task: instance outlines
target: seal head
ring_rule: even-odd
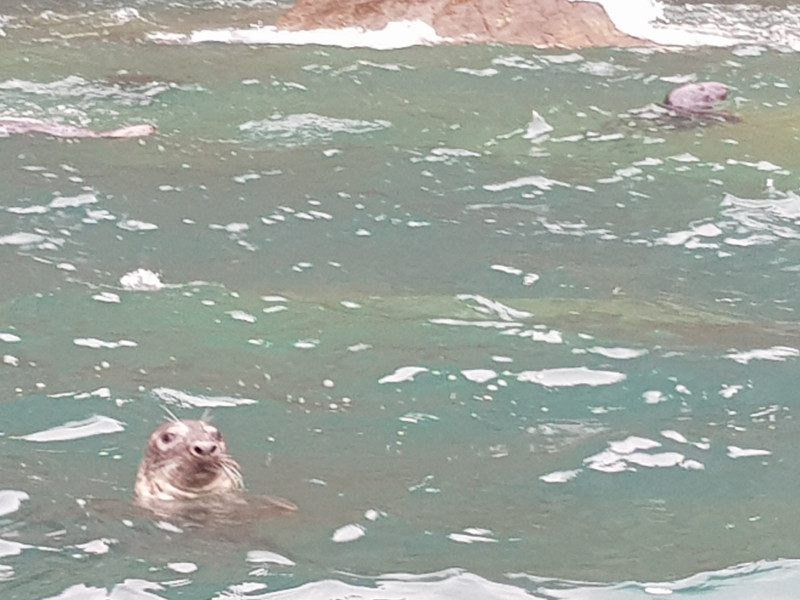
[[[244,487],[239,465],[228,453],[225,441],[218,429],[206,421],[198,420],[177,420],[160,425],[150,436],[144,458],[139,467],[134,488],[135,500],[138,505],[158,513],[169,512],[169,507],[187,502],[226,499],[232,495],[236,497]]]

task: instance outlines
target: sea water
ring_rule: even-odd
[[[796,370],[800,344],[797,320],[800,222],[796,7],[638,4],[627,26],[680,33],[670,49],[545,51],[528,47],[447,45],[420,24],[402,24],[381,34],[326,32],[289,39],[271,26],[287,5],[268,2],[59,2],[0,3],[0,116],[41,119],[104,130],[145,122],[159,126],[158,135],[138,140],[58,139],[36,134],[2,138],[0,172],[0,596],[5,600],[372,598],[796,598],[800,589]],[[207,416],[221,429],[252,493],[287,497],[301,508],[292,518],[193,528],[149,517],[131,507],[132,483],[150,431],[168,418],[165,408],[183,419]],[[733,89],[725,107],[741,122],[701,123],[665,119],[656,106],[674,85],[699,80],[725,81]]]

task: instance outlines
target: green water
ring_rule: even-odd
[[[263,7],[145,7],[142,20],[105,28],[105,12],[94,6],[63,20],[20,9],[0,40],[0,115],[51,119],[103,129],[151,121],[160,133],[144,140],[63,140],[37,135],[2,138],[0,205],[0,378],[0,488],[28,495],[17,510],[0,496],[0,597],[22,599],[323,597],[644,598],[650,580],[682,597],[704,589],[723,597],[790,597],[798,578],[796,404],[798,230],[796,55],[772,51],[698,50],[670,53],[603,50],[562,53],[515,47],[429,47],[390,51],[205,44],[185,46],[148,43],[146,32],[243,23]],[[165,418],[164,405],[180,417],[199,418],[207,405],[244,472],[249,491],[287,497],[300,506],[298,516],[173,533],[130,506],[132,484],[148,435]],[[641,118],[629,112],[662,99],[676,76],[729,82],[740,123],[695,127]],[[139,267],[159,273],[166,288],[149,292],[122,290],[119,279]],[[59,442],[24,438],[92,418],[85,433]],[[616,453],[618,471],[597,456],[630,436],[651,442]],[[554,128],[546,140],[525,139],[534,109]],[[363,537],[335,543],[334,531],[360,524]],[[254,551],[274,551],[295,564],[260,563]]]

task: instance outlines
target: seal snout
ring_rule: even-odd
[[[204,458],[213,457],[219,453],[219,447],[217,443],[212,441],[197,441],[190,446],[190,451],[195,457]]]

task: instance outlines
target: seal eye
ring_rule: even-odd
[[[160,439],[162,443],[167,444],[171,443],[176,437],[177,436],[173,433],[169,432],[164,432],[166,433],[163,433]]]

